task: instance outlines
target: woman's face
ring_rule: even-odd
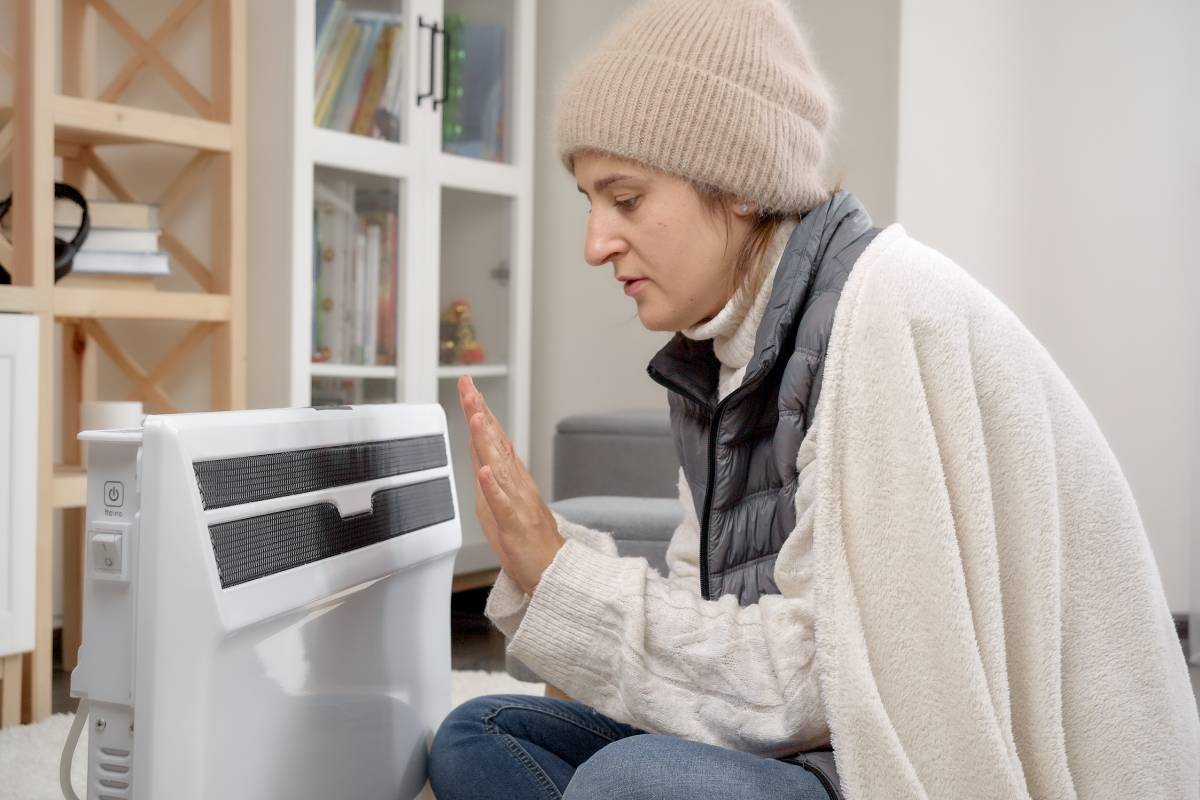
[[[636,163],[608,155],[587,153],[576,156],[574,174],[580,191],[588,197],[590,208],[585,243],[585,259],[595,267],[611,262],[618,285],[614,288],[633,297],[640,321],[650,331],[679,331],[713,318],[729,300],[728,279],[737,253],[752,226],[754,208],[745,213],[731,203],[728,239],[724,222],[705,208],[697,191],[683,179],[647,169]]]

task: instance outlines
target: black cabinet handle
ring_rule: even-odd
[[[435,96],[434,90],[436,79],[436,40],[439,35],[443,35],[443,82],[445,82],[445,55],[446,51],[445,40],[445,29],[439,26],[437,22],[426,23],[421,16],[418,16],[419,29],[429,28],[431,32],[430,45],[430,65],[429,92],[419,93],[417,99],[417,103],[419,107],[425,98],[433,98],[433,108],[436,112],[439,105],[439,100]],[[440,102],[445,102],[444,95]]]
[[[449,60],[451,45],[449,38],[447,29],[444,27],[440,29],[443,41],[442,56],[442,75],[443,81],[441,97],[433,99],[433,108],[436,112],[440,106],[446,103],[448,96],[449,72]]]

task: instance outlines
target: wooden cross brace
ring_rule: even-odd
[[[161,413],[177,413],[178,409],[160,385],[182,362],[185,358],[215,330],[218,323],[204,321],[193,325],[186,334],[152,371],[146,372],[128,352],[112,336],[98,320],[82,319],[77,322],[80,329],[100,347],[135,384],[128,399],[140,399],[151,410]]]
[[[128,87],[139,70],[148,64],[157,68],[162,75],[202,117],[210,120],[213,116],[213,104],[164,57],[160,48],[166,43],[167,39],[179,30],[188,18],[200,4],[201,0],[184,0],[147,40],[141,36],[131,24],[105,0],[88,0],[92,7],[128,42],[135,52],[134,56],[101,94],[98,99],[104,102],[114,102]]]

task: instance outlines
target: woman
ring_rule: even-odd
[[[480,698],[453,710],[435,736],[430,763],[431,784],[441,800],[471,797],[696,797],[863,798],[1196,797],[1200,787],[1200,723],[1158,575],[1128,485],[1090,414],[1045,352],[1005,307],[943,256],[909,238],[898,224],[879,231],[853,195],[830,191],[820,177],[833,104],[794,20],[779,0],[651,0],[628,15],[572,76],[560,98],[557,133],[561,158],[591,205],[584,254],[596,266],[610,263],[647,329],[679,332],[649,365],[650,376],[668,389],[685,518],[669,544],[667,578],[639,559],[619,558],[610,536],[571,524],[550,512],[482,396],[466,378],[458,388],[472,437],[477,513],[503,568],[486,609],[516,656],[574,700],[509,695]]]

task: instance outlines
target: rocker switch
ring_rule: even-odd
[[[121,533],[109,531],[90,531],[90,537],[93,571],[96,577],[112,580],[122,580],[126,579],[124,553],[124,537]]]

